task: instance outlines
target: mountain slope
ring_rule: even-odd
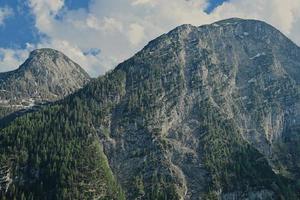
[[[18,118],[0,132],[0,148],[3,178],[2,194],[10,197],[23,195],[39,198],[46,194],[51,198],[59,199],[73,197],[73,199],[96,198],[122,199],[124,194],[127,199],[293,199],[299,199],[299,140],[299,101],[300,49],[280,32],[266,23],[254,20],[230,19],[199,27],[183,25],[152,41],[141,51],[106,75],[91,82],[85,87],[62,101],[37,112]],[[50,178],[54,180],[53,185],[44,184],[44,188],[39,188],[40,182]],[[94,146],[100,147],[97,151],[85,150]],[[71,163],[85,163],[86,167],[79,167]],[[86,188],[77,183],[86,182]],[[97,166],[107,161],[109,165]]]
[[[2,73],[0,73],[0,118],[4,115],[13,111],[31,107],[36,104],[49,101],[57,100],[62,98],[80,88],[88,82],[90,78],[88,74],[77,64],[60,52],[52,49],[38,49],[31,52],[28,59],[17,69],[13,71]]]

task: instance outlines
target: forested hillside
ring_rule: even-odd
[[[107,74],[92,81],[79,91],[58,102],[43,107],[38,111],[24,115],[16,119],[0,130],[0,163],[1,197],[5,199],[175,199],[299,199],[300,186],[299,181],[299,118],[300,49],[280,32],[266,23],[254,20],[230,19],[199,27],[184,24],[152,41],[142,50]]]

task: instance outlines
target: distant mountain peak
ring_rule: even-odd
[[[232,23],[245,21],[249,20],[249,19],[246,19],[234,17],[232,18],[231,18],[220,20],[214,23]],[[250,19],[250,20],[254,21],[255,20]]]
[[[17,69],[13,71],[2,73],[0,73],[0,90],[5,92],[0,92],[0,107],[10,107],[13,111],[23,107],[21,102],[30,102],[27,104],[32,104],[32,102],[41,102],[58,100],[82,87],[84,85],[90,80],[90,76],[76,63],[59,51],[48,48],[44,48],[42,49],[37,49],[31,52],[27,60]],[[1,112],[0,117],[1,119]]]
[[[75,68],[88,76],[87,74],[78,64],[71,60],[71,59],[61,52],[57,50],[49,48],[41,48],[43,49],[38,49],[31,51],[28,58],[20,67],[20,69],[25,68],[40,68],[38,69],[47,68],[63,68],[60,70],[64,70],[62,65],[59,64],[59,62],[63,62],[72,63],[72,67],[71,65],[66,65],[63,67]]]
[[[51,54],[63,54],[63,53],[57,50],[50,48],[38,48],[40,49],[36,49],[30,52],[32,53],[29,53],[33,55],[36,54],[44,54],[42,53]]]

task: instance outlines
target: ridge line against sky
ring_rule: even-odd
[[[263,20],[277,28],[299,45],[300,41],[300,0],[175,0],[88,0],[0,0],[0,72],[12,70],[19,66],[33,49],[47,47],[59,50],[81,65],[90,75],[97,76],[104,73],[122,61],[130,57],[144,46],[151,40],[181,24],[192,24],[197,26],[232,17],[249,18]]]

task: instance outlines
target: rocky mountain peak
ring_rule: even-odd
[[[64,72],[73,71],[75,70],[83,74],[87,77],[89,77],[89,76],[80,66],[65,55],[61,52],[53,49],[47,48],[43,48],[41,49],[37,49],[31,52],[29,55],[28,59],[20,66],[20,70],[30,70],[35,69],[39,71],[43,69],[45,70],[47,69],[53,71],[53,73],[57,72],[61,73]]]
[[[39,48],[41,49],[36,49],[30,52],[29,58],[36,56],[40,56],[42,55],[51,57],[59,55],[63,55],[61,56],[65,55],[61,52],[57,50],[49,48]]]
[[[202,152],[209,148],[214,156],[206,155],[209,163],[203,165],[212,167],[215,171],[216,163],[210,163],[212,157],[219,156],[216,161],[221,162],[236,158],[234,154],[218,154],[229,147],[230,151],[236,151],[238,156],[246,153],[243,162],[251,155],[262,156],[268,164],[270,175],[275,172],[287,177],[290,172],[294,176],[298,176],[299,157],[290,143],[300,144],[293,139],[298,138],[300,119],[299,103],[300,63],[300,48],[274,27],[262,21],[233,18],[198,27],[190,25],[182,25],[150,42],[147,46],[133,57],[118,66],[109,77],[117,76],[116,81],[120,87],[120,96],[115,100],[116,108],[112,110],[113,116],[110,122],[105,122],[101,125],[112,132],[108,141],[105,145],[112,168],[119,175],[119,179],[126,185],[139,171],[143,171],[144,183],[148,183],[152,180],[146,179],[152,173],[144,170],[147,166],[142,162],[133,166],[129,163],[140,159],[135,154],[138,146],[140,152],[158,153],[153,157],[161,159],[160,155],[164,154],[166,165],[162,164],[158,166],[168,168],[171,172],[164,175],[175,178],[173,184],[177,186],[182,183],[182,187],[177,189],[179,196],[183,199],[198,199],[200,193],[205,192],[206,169],[201,167]],[[271,190],[257,190],[254,183],[251,195],[255,199],[262,195],[262,199],[278,195]],[[266,164],[258,166],[255,160],[251,160],[256,166],[242,166],[260,173]],[[132,196],[132,187],[125,186],[128,190],[129,199],[138,198],[138,194]],[[229,199],[230,194],[238,196],[239,191],[232,193],[223,194],[222,199]],[[157,149],[157,142],[163,139],[161,153]],[[286,156],[289,152],[297,162],[293,163]],[[252,151],[237,149],[247,147],[250,143]],[[253,174],[254,182],[261,175]],[[222,187],[213,192],[228,190]],[[108,145],[109,141],[115,141],[112,146]],[[130,116],[130,122],[125,120],[126,116]],[[223,141],[231,141],[229,146]],[[218,180],[215,184],[225,184]],[[238,177],[236,183],[244,178]],[[96,97],[103,100],[106,96]],[[120,84],[120,77],[125,77]],[[220,151],[222,145],[227,146]],[[105,123],[112,126],[105,127]],[[288,170],[283,173],[283,168]],[[116,96],[113,92],[110,96]],[[223,156],[229,156],[225,160]],[[237,143],[233,144],[234,139]],[[156,147],[151,149],[152,145]]]
[[[17,69],[13,71],[2,73],[0,73],[0,91],[1,89],[0,98],[0,107],[10,110],[17,110],[36,103],[41,102],[58,100],[80,88],[87,83],[90,79],[89,75],[76,63],[62,53],[56,50],[48,48],[44,48],[42,49],[38,49],[31,52],[27,60]]]

